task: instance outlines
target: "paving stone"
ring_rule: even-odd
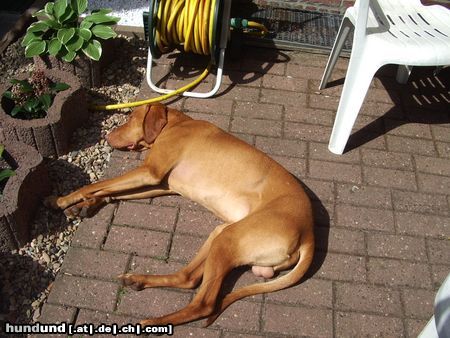
[[[450,143],[439,142],[435,142],[438,153],[440,157],[445,158],[450,158]]]
[[[248,72],[250,71],[268,74],[284,75],[286,71],[286,63],[276,63],[265,60],[261,60],[248,58],[244,58],[241,62],[241,70],[245,70]]]
[[[113,223],[117,225],[127,225],[151,229],[168,231],[172,231],[174,227],[177,214],[177,210],[175,208],[167,207],[163,207],[140,203],[129,202],[127,201],[120,204],[114,219]]]
[[[62,270],[63,272],[86,277],[90,277],[104,279],[111,279],[115,280],[116,276],[125,272],[129,258],[129,254],[124,254],[112,252],[73,247],[69,249],[63,263]]]
[[[417,190],[417,186],[414,173],[412,172],[399,170],[369,167],[363,166],[363,172],[366,182],[370,185],[380,186],[390,188],[390,187],[399,189],[410,190]]]
[[[429,259],[431,263],[436,264],[450,264],[450,239],[448,238],[446,239],[437,240],[433,239],[427,239],[427,244],[429,255]],[[449,269],[450,272],[450,266]]]
[[[395,210],[437,214],[448,215],[449,213],[447,200],[444,195],[428,194],[409,192],[393,190],[393,194],[394,208]]]
[[[403,137],[391,135],[386,135],[387,143],[389,151],[399,152],[403,152],[415,154],[425,155],[432,156],[436,155],[436,151],[433,142],[430,140],[410,138],[408,137]]]
[[[418,337],[429,321],[427,320],[426,320],[406,319],[408,320],[404,321],[406,322],[406,326],[407,336],[410,337]]]
[[[56,305],[47,303],[42,306],[41,315],[38,319],[40,323],[56,324],[65,322],[68,323],[72,323],[75,317],[76,309],[77,308],[63,305]]]
[[[361,231],[357,231],[346,229],[332,227],[329,229],[321,227],[317,227],[316,230],[316,241],[318,250],[334,252],[351,254],[360,255],[365,255],[365,244],[364,233]]]
[[[332,336],[333,329],[332,318],[332,314],[331,310],[323,309],[313,309],[301,307],[294,307],[276,304],[266,304],[263,317],[264,323],[263,330],[268,333],[273,332],[289,335],[298,335],[314,337],[328,337]]]
[[[431,265],[432,277],[434,287],[438,289],[442,284],[447,276],[449,275],[450,271],[448,265]]]
[[[234,117],[231,123],[231,131],[241,133],[245,133],[257,135],[277,137],[281,136],[282,128],[281,122],[269,120],[256,119],[239,117]]]
[[[233,101],[228,99],[221,99],[207,100],[201,99],[191,98],[184,103],[184,109],[191,112],[198,112],[200,113],[211,112],[215,114],[219,114],[230,115],[232,110]]]
[[[267,89],[263,88],[261,92],[260,102],[274,104],[278,104],[283,105],[292,106],[302,107],[306,107],[307,95],[303,93],[299,93],[295,92],[278,90]]]
[[[126,253],[135,253],[139,255],[146,256],[166,257],[170,238],[170,234],[166,233],[140,229],[136,228],[117,226],[112,226],[105,244],[104,249],[109,250],[118,251]]]
[[[443,176],[433,175],[418,173],[417,177],[419,189],[421,191],[429,193],[446,194],[450,191],[450,177]]]
[[[436,292],[428,290],[416,289],[402,289],[402,295],[405,311],[405,315],[408,317],[418,319],[429,319],[433,316],[434,312],[434,301],[436,294]]]
[[[369,258],[368,265],[368,278],[370,282],[381,284],[388,286],[403,286],[427,288],[431,286],[431,281],[429,273],[428,265],[423,263],[376,258]]]
[[[353,256],[341,254],[332,253],[328,253],[325,258],[325,260],[317,273],[317,276],[322,278],[334,280],[345,281],[351,281],[362,282],[366,280],[366,270],[364,257],[360,256]]]
[[[238,330],[247,331],[254,331],[259,330],[259,324],[261,313],[261,304],[253,302],[240,300],[233,304],[222,313],[211,326],[211,328],[221,328]]]
[[[105,311],[113,311],[115,307],[118,288],[118,284],[116,283],[66,275],[57,278],[53,284],[52,289],[48,299],[49,303],[94,309]]]
[[[422,236],[431,237],[443,237],[445,238],[450,236],[450,221],[449,217],[446,217],[408,212],[395,212],[396,224],[399,233]]]
[[[308,86],[308,79],[297,78],[290,75],[285,76],[281,76],[277,75],[268,74],[263,76],[262,86],[265,88],[287,91],[303,92],[307,92]]]
[[[287,63],[287,67],[286,74],[290,75],[294,77],[302,78],[307,79],[315,79],[320,80],[322,76],[324,71],[324,67],[313,67],[309,66],[309,63],[305,64],[299,64]],[[338,78],[339,75],[343,77],[344,72],[338,70],[332,74],[332,78]]]
[[[189,292],[173,291],[160,288],[148,288],[141,291],[135,291],[125,287],[121,292],[118,302],[117,313],[142,319],[153,318],[169,314],[173,312],[181,309],[188,305],[191,299],[191,293]]]
[[[133,159],[124,159],[112,158],[114,159],[110,161],[108,166],[105,170],[105,179],[108,178],[114,178],[118,176],[122,175],[138,167],[142,164],[141,160]]]
[[[341,337],[397,337],[403,336],[403,327],[402,320],[399,318],[379,316],[361,313],[338,312],[335,318],[336,332],[336,336]]]
[[[392,201],[390,189],[386,188],[376,187],[363,185],[345,184],[337,184],[337,201],[340,203],[351,204],[359,206],[375,207],[380,208],[392,208]]]
[[[367,233],[367,248],[369,256],[414,260],[425,262],[427,261],[427,256],[425,244],[425,240],[422,238],[407,236],[392,235],[375,233]]]
[[[310,140],[321,142],[327,142],[329,136],[331,132],[331,128],[329,127],[322,126],[310,124],[297,123],[293,122],[286,122],[284,125],[284,134],[286,138],[297,139],[305,141],[312,141]]]
[[[307,145],[306,143],[299,140],[289,140],[259,136],[256,136],[256,147],[269,155],[273,154],[274,155],[287,156],[298,157],[302,158],[306,157]]]
[[[361,171],[361,167],[358,165],[342,163],[313,160],[309,160],[309,176],[313,178],[321,179],[334,180],[332,181],[360,184],[362,180]]]
[[[178,326],[174,328],[174,333],[173,337],[185,338],[188,337],[195,337],[214,338],[218,338],[222,335],[221,334],[220,330],[217,330],[208,328],[204,328],[188,326]]]
[[[114,204],[109,204],[103,208],[93,217],[84,219],[78,228],[74,236],[72,243],[73,246],[77,246],[93,248],[98,248],[102,245],[107,232],[108,227],[113,215],[116,205]]]
[[[433,157],[428,157],[422,156],[414,155],[416,167],[418,171],[430,174],[434,174],[441,175],[450,176],[450,159],[441,159]]]
[[[222,79],[222,84],[223,88],[227,88],[231,85],[235,85],[237,82],[241,86],[253,86],[260,87],[262,82],[262,73],[256,73],[244,71],[227,69],[224,69],[224,73]]]
[[[369,230],[386,231],[390,232],[394,231],[394,215],[391,210],[376,209],[346,205],[337,205],[336,210],[336,217],[337,219],[336,223],[338,226]]]
[[[128,327],[131,326],[135,326],[139,322],[137,318],[127,316],[123,316],[115,314],[101,312],[92,310],[80,309],[77,318],[76,325],[94,324],[97,329],[101,330],[101,324],[109,325],[116,324],[120,330],[122,326]],[[95,337],[110,337],[113,335],[111,333],[107,333],[101,334],[97,333]],[[136,335],[130,333],[126,334],[119,334],[115,337],[131,337]]]
[[[170,252],[170,259],[181,261],[186,263],[191,261],[195,256],[207,238],[202,238],[196,237],[180,234],[175,234],[173,238],[171,251]]]
[[[285,303],[295,305],[304,305],[312,307],[327,308],[332,308],[332,297],[333,292],[332,287],[332,282],[330,281],[312,278],[311,277],[298,285],[279,291],[266,294],[266,298],[268,302]]]
[[[128,272],[130,273],[145,274],[156,275],[169,274],[173,273],[177,271],[185,265],[175,262],[167,262],[162,260],[146,257],[134,256],[131,261],[130,266]]]
[[[355,150],[347,152],[342,155],[336,155],[332,153],[328,150],[328,144],[312,142],[309,142],[309,157],[313,159],[328,161],[336,162],[351,163],[360,163],[360,158],[359,151]]]
[[[446,142],[450,142],[450,136],[448,128],[443,127],[438,125],[432,125],[431,127],[432,133],[434,137],[435,140]]]
[[[290,157],[273,155],[271,157],[288,171],[298,178],[304,178],[306,175],[307,170],[306,169],[306,163],[305,159],[299,158]]]
[[[337,111],[338,106],[340,98],[338,97],[326,95],[320,94],[322,95],[311,94],[307,96],[309,100],[308,103],[309,103],[308,108],[327,110],[331,110],[335,112]]]
[[[261,337],[265,337],[265,335],[263,334],[250,334],[246,333],[228,332],[224,332],[223,338],[237,338],[235,337],[242,338],[250,338]]]
[[[221,92],[221,98],[224,99],[234,100],[241,101],[253,101],[257,102],[260,95],[260,89],[258,88],[252,88],[244,86],[240,86],[238,85],[233,87],[233,90],[226,92]]]
[[[299,122],[312,125],[321,125],[325,126],[332,127],[334,122],[334,113],[331,111],[326,111],[318,109],[314,109],[302,107],[285,105],[285,115],[284,117],[286,121],[295,122]]]
[[[335,190],[333,182],[317,180],[315,179],[306,178],[302,180],[303,184],[307,186],[307,191],[309,194],[309,198],[317,200],[327,202],[333,202],[335,199],[334,189]],[[308,190],[312,192],[313,193],[309,193]]]
[[[248,118],[264,119],[273,120],[277,120],[281,119],[283,111],[283,107],[279,104],[259,103],[248,101],[243,101],[241,102],[236,102],[234,108],[234,116],[238,116]]]
[[[343,283],[335,283],[335,289],[336,309],[343,311],[349,311],[375,313],[385,315],[402,316],[402,310],[400,298],[400,292],[392,289],[363,284]]]
[[[370,166],[379,167],[392,169],[407,170],[413,170],[412,157],[410,154],[402,153],[391,152],[380,150],[370,149],[361,149],[362,157],[362,162],[367,166],[372,167]]]
[[[231,117],[228,115],[221,115],[215,114],[201,113],[193,112],[188,114],[191,117],[196,120],[200,120],[209,122],[226,131],[230,131],[230,127]]]
[[[397,120],[385,119],[384,121],[386,125],[386,129],[389,130],[388,134],[400,136],[404,136],[411,137],[426,139],[432,139],[431,129],[429,125],[425,125],[418,123],[407,123],[399,125],[399,121]]]
[[[211,232],[219,225],[224,223],[212,213],[208,211],[188,210],[182,209],[179,214],[177,223],[176,228],[176,233],[184,233],[196,235],[204,237],[208,237]]]

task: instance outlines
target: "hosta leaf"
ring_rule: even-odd
[[[54,15],[53,8],[54,10],[54,4],[53,2],[49,2],[45,4],[44,11],[49,15]]]
[[[3,181],[5,179],[15,175],[15,172],[13,170],[9,169],[4,169],[0,171],[0,181]]]
[[[5,148],[3,144],[0,144],[0,158],[2,158],[3,154]]]
[[[36,98],[35,97],[25,102],[25,105],[24,103],[23,107],[27,112],[34,112],[35,110],[39,105],[40,101]]]
[[[53,29],[57,29],[61,28],[61,24],[57,21],[54,19],[48,19],[43,21],[46,25]]]
[[[41,35],[37,33],[31,32],[27,32],[22,41],[21,46],[25,47],[26,46],[33,41],[42,41]]]
[[[72,62],[76,56],[76,53],[73,51],[67,51],[67,53],[63,56],[62,57],[63,60],[67,62]]]
[[[85,10],[86,12],[88,2],[86,1],[88,0],[71,0],[71,4],[73,9],[77,14],[77,15],[82,14]]]
[[[94,39],[95,40],[93,40],[87,44],[88,45],[81,50],[85,53],[85,55],[94,60],[97,61],[99,60],[102,53],[102,49],[101,45],[99,41]]]
[[[85,40],[81,37],[79,35],[75,34],[71,40],[66,44],[66,47],[68,50],[76,52],[77,51],[82,47]]]
[[[5,91],[2,96],[8,99],[12,99],[12,92],[10,91]],[[0,158],[1,156],[1,151],[0,153]]]
[[[89,41],[91,39],[92,35],[91,31],[89,29],[83,28],[81,28],[77,30],[79,36],[81,36],[85,41]]]
[[[48,111],[52,103],[52,98],[50,94],[44,94],[39,97],[40,104],[41,103],[42,110]]]
[[[34,17],[43,17],[49,19],[54,19],[53,15],[48,13],[45,9],[40,9],[42,10],[37,11],[31,15]]]
[[[52,85],[52,89],[58,92],[61,91],[62,91],[66,90],[70,88],[70,85],[69,85],[65,83],[59,82],[60,83],[56,83]]]
[[[31,57],[39,55],[45,52],[46,48],[46,42],[44,41],[32,41],[25,49],[25,56],[27,57]]]
[[[66,13],[66,11],[70,9],[68,5],[67,0],[56,0],[54,3],[53,12],[56,19],[61,22],[60,18]]]
[[[56,37],[49,42],[48,49],[49,54],[53,56],[56,56],[61,49],[62,45],[62,44]]]
[[[95,25],[97,26],[92,27],[91,32],[97,37],[103,39],[107,39],[116,37],[117,35],[113,29],[109,26],[99,25]]]
[[[43,21],[38,21],[40,22],[36,22],[32,24],[31,24],[27,30],[27,33],[36,32],[46,32],[49,28],[49,26]]]
[[[115,17],[103,14],[97,13],[95,13],[91,15],[85,17],[85,20],[88,21],[92,22],[96,24],[105,23],[113,24],[117,23],[120,19],[119,17]]]
[[[75,28],[63,28],[59,30],[58,29],[57,37],[60,42],[65,45],[74,35],[75,33]]]
[[[19,113],[22,112],[24,112],[24,109],[20,106],[16,106],[11,110],[10,114],[13,118],[15,116]]]
[[[81,22],[79,27],[82,29],[90,29],[92,27],[93,23],[94,22],[91,22],[85,19],[84,18],[82,22]]]
[[[78,15],[70,8],[68,8],[64,14],[60,17],[59,21],[65,25],[67,26],[68,23],[75,21],[78,19]]]

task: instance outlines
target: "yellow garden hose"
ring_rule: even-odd
[[[154,38],[154,42],[156,46],[161,53],[165,53],[170,51],[177,47],[182,46],[185,52],[191,52],[202,55],[210,55],[213,48],[216,20],[214,13],[216,8],[216,1],[222,0],[153,0],[158,2],[156,17],[156,24]],[[158,97],[129,103],[125,103],[105,105],[95,105],[90,108],[96,110],[107,110],[127,108],[163,101],[180,94],[199,84],[209,73],[211,66],[211,62],[200,76],[190,83],[172,92]],[[248,22],[250,27],[258,28],[263,33],[268,31],[264,26],[253,22]],[[150,32],[150,40],[152,37],[152,32]]]

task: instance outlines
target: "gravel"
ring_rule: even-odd
[[[80,220],[68,221],[62,212],[56,212],[41,205],[32,224],[32,241],[17,250],[0,255],[0,322],[7,321],[14,323],[29,323],[39,321],[41,309],[47,298],[54,280],[60,269]],[[86,125],[76,131],[72,140],[72,151],[56,159],[48,159],[48,165],[54,195],[64,195],[86,184],[96,181],[104,176],[104,170],[110,159],[112,148],[104,141],[103,136],[111,130],[124,122],[127,111],[93,111]],[[139,86],[145,73],[146,49],[143,41],[137,38],[118,36],[120,54],[103,73],[103,85],[88,92],[89,102],[97,104],[133,101],[139,92]],[[32,61],[24,57],[24,51],[19,41],[9,46],[1,57],[0,74],[2,82],[16,75],[33,69]]]

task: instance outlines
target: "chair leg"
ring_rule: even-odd
[[[404,65],[399,65],[398,68],[396,76],[396,81],[401,84],[406,84],[411,73],[413,67],[412,66]]]
[[[328,147],[331,152],[339,155],[343,153],[344,149],[352,130],[354,124],[365,97],[373,76],[380,66],[374,62],[370,63],[370,54],[362,53],[358,54],[367,54],[355,57],[351,57],[338,108],[333,128]],[[366,53],[370,53],[367,49]]]
[[[345,43],[347,37],[350,31],[354,26],[348,18],[344,17],[344,18],[341,24],[335,41],[328,60],[319,88],[320,89],[324,89],[328,82],[335,65]]]

